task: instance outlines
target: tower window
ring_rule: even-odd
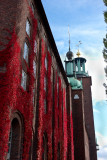
[[[21,85],[22,86],[25,91],[27,87],[27,74],[23,71],[25,70],[22,70],[22,74]]]
[[[30,37],[30,33],[31,27],[29,20],[27,18],[26,25],[26,31],[29,37]]]
[[[23,56],[27,63],[28,63],[28,60],[29,48],[26,42],[25,41],[24,48],[24,55]]]

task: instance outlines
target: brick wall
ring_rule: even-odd
[[[95,160],[97,159],[96,149],[95,136],[94,123],[93,112],[92,103],[91,88],[91,77],[84,77],[83,79],[82,77],[83,87],[84,103],[84,108],[85,120],[88,134],[89,134],[90,151],[90,159]]]
[[[83,108],[83,91],[81,90],[72,90],[72,103],[73,107],[72,109],[73,123],[74,133],[73,131],[74,137],[74,154],[75,160],[85,160],[85,155],[84,140],[84,123]]]

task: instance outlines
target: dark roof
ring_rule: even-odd
[[[37,7],[37,9],[40,15],[39,15],[41,19],[44,26],[45,30],[47,34],[48,39],[51,46],[54,54],[56,58],[57,62],[59,66],[65,81],[68,86],[68,81],[64,68],[62,64],[61,58],[60,58],[58,50],[56,46],[55,41],[52,34],[48,21],[43,7],[41,0],[35,0],[35,3]]]

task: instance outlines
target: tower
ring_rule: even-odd
[[[66,55],[66,56],[68,60],[65,60],[65,70],[67,77],[72,89],[72,110],[73,120],[74,132],[73,130],[74,138],[74,154],[75,160],[97,160],[96,148],[95,135],[94,125],[93,114],[92,106],[91,87],[92,83],[91,82],[91,77],[86,72],[85,67],[86,59],[82,57],[80,57],[80,52],[78,49],[77,55],[78,57],[77,58],[73,58],[73,53],[69,50]]]

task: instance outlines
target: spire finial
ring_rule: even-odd
[[[68,28],[69,40],[69,52],[70,50],[70,34],[69,30],[69,26],[68,24]]]
[[[79,42],[76,46],[78,47],[78,51],[76,55],[79,57],[81,55],[79,49],[80,45],[82,44],[80,40]]]

